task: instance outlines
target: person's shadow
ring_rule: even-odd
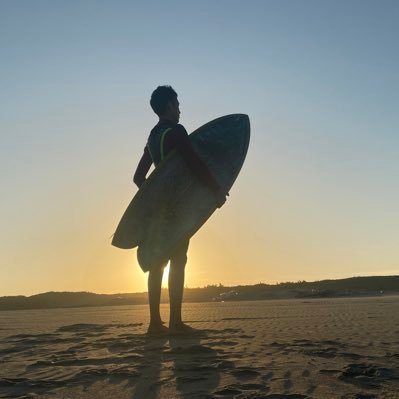
[[[170,387],[175,385],[177,397],[184,399],[189,399],[207,397],[215,390],[219,383],[220,377],[218,367],[218,352],[207,345],[202,345],[200,341],[206,334],[202,332],[188,336],[173,336],[158,338],[150,337],[146,337],[144,345],[144,354],[139,369],[140,376],[135,385],[133,399],[161,399],[160,395],[162,389],[162,385],[166,384]],[[166,345],[168,341],[170,345]]]
[[[146,336],[144,341],[143,354],[139,368],[139,377],[135,387],[133,399],[158,399],[161,385],[161,376],[162,360],[165,349],[165,345],[168,340],[168,337],[156,337]]]
[[[168,338],[171,350],[171,359],[174,364],[174,370],[176,389],[182,399],[209,397],[219,384],[220,377],[218,367],[218,353],[208,345],[201,345],[201,338],[205,337],[205,332],[199,332],[191,336],[183,337],[176,336]]]

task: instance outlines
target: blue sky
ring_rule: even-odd
[[[130,181],[150,129],[157,121],[148,104],[151,91],[159,84],[171,84],[179,94],[183,123],[189,132],[217,116],[237,112],[250,114],[252,135],[247,161],[227,203],[192,240],[187,278],[189,287],[217,282],[229,284],[346,277],[352,275],[398,273],[399,190],[396,182],[399,175],[398,154],[399,56],[397,49],[399,6],[396,1],[185,1],[157,2],[111,1],[4,1],[0,2],[0,73],[1,123],[0,174],[2,182],[1,215],[0,295],[58,290],[87,290],[101,292],[144,291],[146,278],[137,267],[134,251],[121,251],[111,247],[108,239],[127,203],[137,190]],[[251,276],[245,273],[251,264]]]

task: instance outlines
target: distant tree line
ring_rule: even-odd
[[[399,276],[377,276],[373,277],[354,277],[345,279],[308,282],[304,281],[269,284],[260,283],[255,285],[248,285],[228,287],[221,285],[208,285],[202,288],[185,288],[184,298],[185,302],[195,302],[251,300],[302,298],[316,298],[333,297],[382,295],[399,294]],[[41,294],[29,296],[12,296],[0,297],[0,310],[11,310],[57,308],[109,306],[147,304],[147,293],[109,294],[98,294],[87,292],[48,292]],[[167,289],[162,289],[162,302],[168,302],[168,294]]]

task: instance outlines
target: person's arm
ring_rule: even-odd
[[[212,190],[217,198],[219,208],[225,201],[226,193],[223,193],[219,184],[208,168],[205,162],[197,155],[190,142],[187,131],[185,129],[182,125],[178,124],[173,130],[170,136],[174,143],[176,148],[180,153],[188,166],[199,179]]]
[[[144,152],[139,162],[133,178],[134,183],[140,188],[140,187],[144,182],[146,180],[146,176],[153,162],[148,149],[146,145]]]

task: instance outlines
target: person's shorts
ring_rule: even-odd
[[[170,259],[169,259],[171,263],[176,263],[180,264],[184,263],[185,264],[187,260],[187,253],[189,245],[189,239],[188,239],[186,240],[185,240],[180,244],[178,246],[174,251],[170,257]]]

